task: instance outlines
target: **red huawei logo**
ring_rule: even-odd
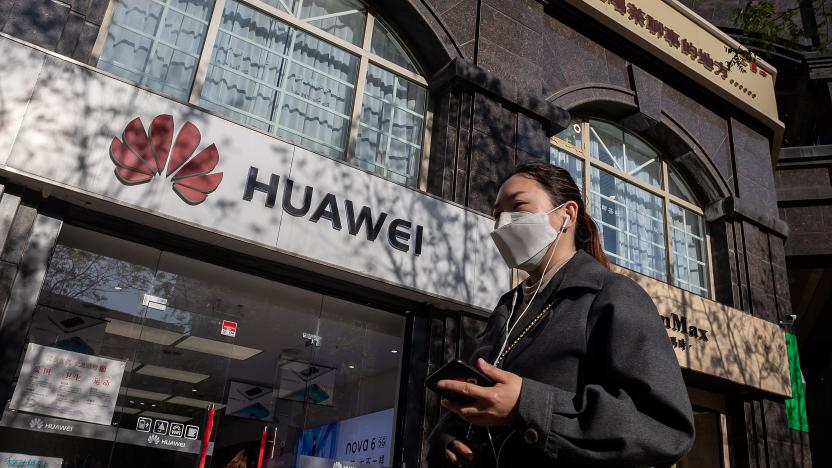
[[[114,173],[120,181],[127,185],[135,185],[149,182],[157,175],[165,171],[164,177],[171,177],[173,189],[183,200],[192,205],[201,203],[216,189],[222,180],[223,173],[210,173],[216,166],[219,160],[219,155],[216,147],[213,143],[191,158],[201,140],[200,131],[191,123],[186,121],[174,140],[174,124],[172,115],[159,115],[151,121],[149,136],[138,116],[128,123],[122,135],[123,141],[114,136],[110,148],[110,156],[116,166]]]

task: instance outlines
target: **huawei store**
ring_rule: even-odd
[[[757,462],[803,434],[780,423],[799,383],[779,321],[791,313],[783,248],[787,232],[779,221],[770,170],[782,133],[774,93],[775,68],[760,60],[746,73],[721,67],[734,40],[676,1],[533,0],[444,2],[417,0],[22,0],[0,3],[0,274],[0,468],[28,466],[55,468],[209,467],[214,468],[374,468],[426,466],[426,438],[443,411],[435,394],[424,388],[424,377],[448,361],[469,356],[496,302],[514,281],[489,236],[495,222],[490,214],[500,180],[519,162],[543,161],[569,169],[602,231],[603,247],[616,270],[638,281],[653,298],[684,375],[696,414],[697,440],[679,467],[765,467],[786,465]]]
[[[206,436],[211,467],[237,466],[232,461],[257,459],[262,446],[272,466],[315,466],[303,458],[318,457],[388,466],[392,455],[405,321],[403,316],[323,294],[250,275],[128,241],[74,227],[64,227],[58,239],[32,321],[14,395],[4,411],[0,433],[4,452],[43,453],[71,462],[62,466],[195,466]],[[337,445],[348,433],[350,441]]]
[[[434,306],[484,312],[509,283],[509,275],[488,238],[492,219],[418,190],[405,177],[397,181],[311,151],[316,146],[290,144],[299,134],[282,139],[114,78],[103,71],[70,62],[9,39],[0,38],[0,55],[15,61],[15,80],[34,89],[20,109],[24,120],[3,165],[5,184],[0,199],[0,217],[13,223],[0,257],[10,258],[11,245],[19,245],[21,268],[38,251],[34,280],[11,294],[24,302],[6,307],[21,312],[12,319],[4,347],[12,356],[3,372],[9,397],[0,420],[0,452],[7,466],[90,467],[198,466],[203,467],[384,467],[400,465],[405,457],[418,457],[424,413],[427,312]],[[367,81],[367,101],[378,91],[380,105],[394,98],[383,93],[401,92],[394,102],[409,119],[424,110],[425,89],[379,68]],[[240,13],[232,29],[257,21],[284,28],[246,5],[230,1],[226,5]],[[305,57],[290,59],[299,72],[316,74]],[[91,92],[69,96],[76,85]],[[340,74],[334,67],[315,78]],[[377,25],[375,32],[383,42],[385,30]]]

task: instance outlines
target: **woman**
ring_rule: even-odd
[[[669,465],[682,457],[692,445],[694,430],[691,406],[677,360],[651,298],[633,281],[609,270],[595,223],[586,212],[578,187],[565,169],[543,163],[519,166],[501,186],[493,212],[497,222],[492,237],[509,267],[523,269],[530,275],[521,285],[502,296],[484,331],[470,361],[497,384],[491,388],[450,380],[439,381],[440,388],[470,397],[468,402],[459,404],[443,399],[441,405],[448,410],[430,436],[432,466],[539,467]]]

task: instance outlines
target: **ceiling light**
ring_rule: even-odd
[[[197,390],[198,389],[194,388],[190,390],[193,392],[197,392]]]
[[[391,353],[395,354],[399,352],[397,351],[399,350],[393,349],[392,348]]]
[[[157,328],[115,319],[109,319],[105,329],[106,333],[125,337],[170,346],[184,335],[177,333]]]
[[[189,350],[226,357],[239,360],[246,360],[262,352],[262,350],[241,346],[210,339],[193,336],[189,337],[177,344],[176,347]]]
[[[192,417],[181,415],[169,414],[165,413],[161,413],[153,411],[143,411],[140,415],[159,419],[163,419],[172,421],[177,422],[182,422],[191,421]]]
[[[140,412],[141,410],[139,409],[126,407],[118,405],[114,407],[116,412],[120,412],[126,414],[135,414]]]
[[[350,369],[355,369],[355,366],[351,364],[348,364],[347,368],[348,367]]]
[[[153,365],[146,365],[134,372],[137,374],[147,375],[157,377],[189,383],[198,383],[208,378],[210,375]]]
[[[180,396],[174,396],[174,397],[166,401],[166,403],[179,404],[177,405],[189,406],[203,409],[208,408],[209,405],[213,404],[217,410],[225,407],[225,405],[214,402]]]
[[[167,399],[172,395],[167,394],[143,390],[129,387],[125,388],[123,387],[119,392],[119,393],[129,397],[139,398],[143,399],[161,401]],[[135,401],[130,400],[131,405]]]
[[[125,362],[125,367],[124,372],[132,372],[133,370],[141,365],[141,363],[137,362],[127,359]],[[99,357],[120,361],[124,360],[119,358],[109,356],[102,355]]]

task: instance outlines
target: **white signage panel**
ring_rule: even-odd
[[[307,429],[301,432],[296,450],[299,458],[301,468],[316,468],[320,466],[350,466],[385,467],[391,465],[392,432],[394,424],[395,409],[389,409],[363,415]]]
[[[107,425],[111,423],[114,409],[125,367],[125,362],[58,349],[30,343],[27,348],[20,374],[9,407],[15,410]]]
[[[3,57],[4,65],[0,82],[0,136],[0,160],[5,160],[11,148],[25,113],[27,104],[37,82],[37,78],[43,62],[43,54],[31,48],[10,40],[0,39],[0,57]]]
[[[23,467],[40,468],[61,468],[63,465],[63,459],[51,457],[46,457],[15,453],[0,452],[0,468],[19,468]]]
[[[392,429],[395,415],[393,408],[341,421],[338,430],[338,440],[336,456],[337,460],[347,460],[382,466],[387,466],[391,464]]]
[[[509,285],[510,277],[488,235],[493,225],[492,219],[294,146],[277,139],[52,56],[46,56],[5,166],[11,171],[96,196],[233,239],[437,297],[490,310]],[[26,74],[16,80],[32,80]]]

